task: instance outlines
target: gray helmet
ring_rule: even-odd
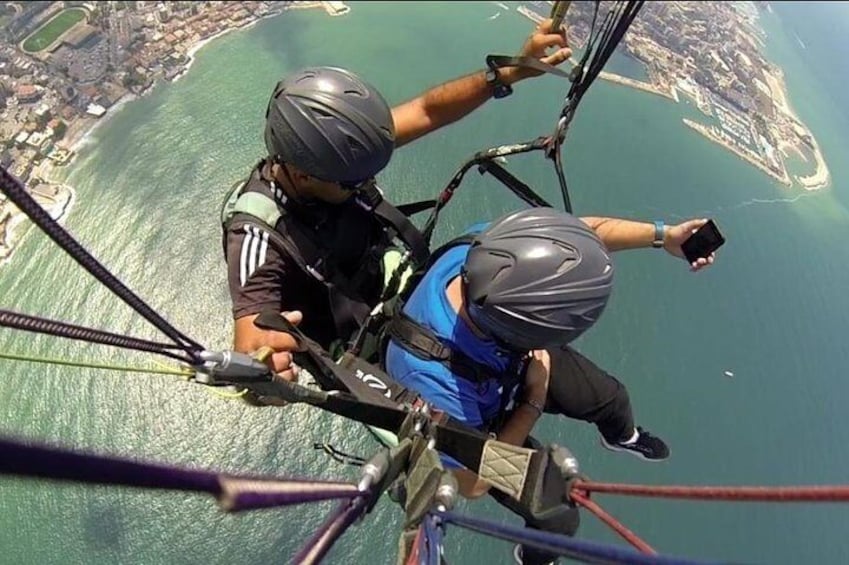
[[[386,166],[394,149],[395,136],[393,119],[388,104],[375,88],[352,73],[342,69],[330,67],[310,67],[295,73],[277,83],[266,111],[265,143],[270,157],[294,165],[310,175],[326,181],[353,184],[371,178]]]
[[[576,217],[554,209],[539,207],[512,213],[496,221],[474,239],[462,269],[464,298],[469,315],[475,324],[502,344],[513,349],[530,350],[564,345],[575,339],[596,322],[605,307],[612,289],[613,265],[603,244],[593,230]]]

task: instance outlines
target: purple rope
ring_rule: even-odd
[[[204,470],[184,469],[156,464],[82,453],[42,446],[31,445],[0,438],[0,473],[100,484],[110,484],[144,488],[205,492],[215,496],[225,511],[237,511],[343,498],[349,499],[360,494],[355,485],[328,481],[279,479],[272,477],[226,475]]]
[[[156,353],[182,361],[193,361],[183,355],[179,355],[168,350],[180,349],[179,346],[155,342],[63,322],[0,309],[0,326],[25,331],[65,338],[135,350]]]
[[[225,511],[238,511],[281,506],[335,499],[348,499],[358,496],[360,493],[355,485],[348,483],[337,483],[324,481],[306,480],[250,479],[228,476],[221,476],[219,480],[222,492],[219,501]]]
[[[644,554],[614,546],[574,539],[563,535],[495,523],[450,512],[433,512],[446,523],[450,523],[486,535],[518,543],[529,545],[539,549],[588,563],[606,563],[647,565],[649,564],[674,565],[697,565],[706,563],[681,558]]]
[[[199,344],[180,332],[135,294],[74,239],[75,238],[45,211],[25,189],[23,183],[8,172],[5,167],[0,167],[0,190],[50,238],[80,265],[100,282],[158,329],[170,338],[196,362],[201,363],[196,351],[205,349]]]
[[[297,554],[292,560],[292,564],[309,565],[320,563],[323,558],[335,542],[347,529],[352,523],[364,513],[367,507],[367,496],[361,496],[341,504]]]

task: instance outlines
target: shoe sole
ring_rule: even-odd
[[[657,459],[649,458],[639,452],[609,444],[605,440],[602,435],[600,442],[603,447],[611,451],[625,453],[629,454],[646,462],[655,463],[659,463],[665,461],[668,457]]]

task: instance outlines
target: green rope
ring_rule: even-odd
[[[85,362],[69,361],[60,359],[30,356],[17,355],[0,352],[0,358],[5,359],[30,362],[86,368],[110,370],[124,372],[134,372],[171,375],[187,376],[194,373],[189,369],[175,369],[166,367],[159,369],[124,366],[120,365],[101,364]]]
[[[60,359],[39,357],[18,355],[0,352],[0,359],[4,359],[29,362],[86,368],[110,370],[122,372],[133,372],[155,374],[174,375],[187,378],[195,372],[188,368],[178,369],[174,369],[155,361],[162,369],[133,367],[120,365],[103,364],[69,361]],[[240,391],[230,392],[220,391],[214,388],[208,387],[204,387],[207,391],[216,396],[226,399],[237,399],[241,398],[247,394],[248,390],[244,389]]]

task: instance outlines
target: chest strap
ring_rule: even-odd
[[[382,224],[392,229],[405,245],[409,248],[415,264],[420,265],[426,262],[430,254],[428,243],[423,235],[408,218],[406,214],[415,213],[429,208],[437,204],[432,200],[408,204],[405,211],[400,210],[385,199],[375,183],[369,183],[358,191],[357,198],[360,205],[369,210],[380,220]]]
[[[478,362],[462,352],[447,345],[437,337],[435,333],[414,321],[405,314],[399,313],[389,321],[386,330],[388,336],[410,353],[422,359],[439,362],[445,366],[455,374],[476,384],[481,384],[490,380],[504,381],[506,375],[485,364]]]

